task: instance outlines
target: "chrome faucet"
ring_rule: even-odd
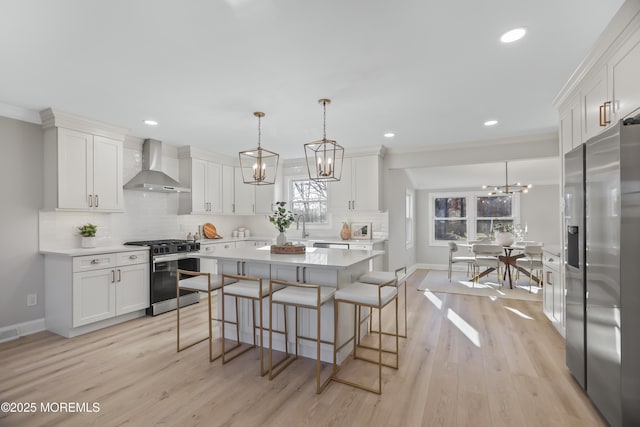
[[[302,239],[309,237],[309,233],[306,232],[306,219],[304,215],[305,214],[299,214],[296,220],[296,230],[300,229],[299,228],[300,217],[301,218],[302,218],[303,225],[302,234]]]

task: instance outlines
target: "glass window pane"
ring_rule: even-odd
[[[458,198],[435,198],[435,216],[439,218],[462,217],[466,217],[466,197],[460,197]]]
[[[304,214],[307,224],[325,224],[328,222],[327,213],[328,209],[327,196],[327,186],[326,182],[320,182],[308,180],[291,180],[291,210],[295,215]]]
[[[511,196],[486,196],[482,197],[477,197],[477,217],[508,217],[512,216],[512,200]]]
[[[467,220],[435,220],[435,240],[467,240]]]

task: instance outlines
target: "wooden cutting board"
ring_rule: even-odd
[[[223,237],[219,235],[218,235],[217,231],[214,225],[210,223],[206,223],[203,227],[203,233],[206,238],[211,239],[219,239]]]

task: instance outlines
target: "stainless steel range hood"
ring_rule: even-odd
[[[146,139],[143,144],[142,155],[142,171],[132,178],[123,188],[129,190],[171,193],[182,192],[191,192],[191,189],[182,186],[176,181],[161,171],[162,161],[162,142],[157,140],[150,139]]]

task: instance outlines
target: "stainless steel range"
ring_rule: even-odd
[[[149,241],[136,241],[124,243],[125,245],[144,246],[150,246],[150,306],[146,313],[153,316],[176,309],[176,269],[199,271],[199,259],[192,254],[200,250],[200,243],[186,240],[151,240]],[[180,307],[196,303],[200,300],[198,292],[180,291]]]

